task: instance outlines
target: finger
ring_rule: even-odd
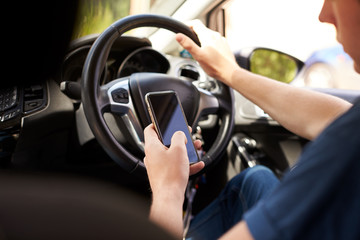
[[[146,169],[147,167],[147,160],[146,155],[143,159],[143,162],[145,166]]]
[[[190,166],[190,175],[191,175],[195,174],[199,172],[205,167],[205,163],[202,161],[195,163],[191,165]]]
[[[200,48],[195,42],[188,37],[183,34],[179,33],[176,35],[176,39],[182,47],[188,51],[195,59],[198,55],[201,49]]]
[[[190,126],[188,126],[189,132],[192,133],[192,127]]]
[[[200,41],[202,46],[204,46],[208,45],[209,41],[210,43],[213,41],[217,39],[221,39],[223,38],[219,32],[215,31],[212,30],[208,28],[199,20],[195,20],[191,22],[191,28],[197,35]]]
[[[158,140],[159,140],[153,124],[151,124],[147,126],[144,130],[144,138],[146,144],[146,142],[150,142],[156,138]]]
[[[153,124],[149,124],[144,130],[145,151],[146,153],[147,151],[147,149],[152,149],[156,148],[157,150],[162,149],[165,147],[159,139],[159,138],[156,132]]]
[[[195,148],[198,150],[200,150],[202,146],[202,144],[201,140],[195,140],[194,143]]]
[[[172,137],[171,142],[171,146],[176,146],[183,145],[185,146],[187,142],[186,136],[185,136],[184,132],[180,131],[176,131]]]
[[[187,163],[189,162],[187,153],[186,144],[187,140],[184,133],[182,131],[178,131],[174,133],[171,140],[171,144],[169,148],[169,153],[173,154],[173,156],[177,156],[176,159],[180,160]]]
[[[148,125],[144,130],[144,134],[147,133],[147,134],[151,134],[152,131],[155,131],[154,125],[152,123]]]

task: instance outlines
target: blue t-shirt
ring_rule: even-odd
[[[327,128],[311,143],[305,149],[296,167],[285,175],[281,183],[268,198],[261,201],[243,216],[251,232],[255,239],[360,239],[360,103],[353,106],[349,111],[336,120]]]

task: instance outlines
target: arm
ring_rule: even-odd
[[[283,126],[292,132],[308,139],[313,139],[330,123],[337,117],[349,109],[351,104],[341,99],[328,95],[296,87],[263,77],[252,73],[239,67],[225,39],[220,34],[208,29],[198,21],[194,21],[192,27],[199,37],[202,47],[198,47],[192,40],[182,34],[176,36],[177,41],[186,49],[187,49],[209,75],[223,82],[239,92],[245,97],[257,105]]]
[[[179,238],[182,237],[183,227],[182,213],[185,189],[187,185],[190,173],[191,175],[201,170],[204,166],[204,162],[200,162],[189,166],[189,162],[186,149],[186,138],[183,132],[176,132],[172,138],[171,144],[170,148],[166,148],[160,141],[152,124],[144,130],[145,142],[145,156],[144,161],[147,171],[153,195],[153,200],[150,211],[150,219]],[[195,147],[199,148],[201,145],[201,141],[194,141]]]
[[[157,224],[171,233],[172,233],[177,237],[181,237],[183,232],[182,209],[184,198],[184,194],[179,191],[173,191],[172,189],[168,189],[164,188],[161,192],[155,193],[153,191],[153,198],[149,216],[150,220]]]
[[[350,108],[351,104],[339,98],[286,84],[253,74],[238,67],[230,80],[230,86],[232,86],[238,91],[251,101],[259,106],[275,120],[283,126],[294,133],[298,135],[311,140],[318,136],[332,121]]]

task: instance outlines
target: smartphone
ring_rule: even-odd
[[[187,152],[190,164],[192,164],[199,161],[197,150],[196,150],[189,130],[187,121],[180,102],[176,92],[172,91],[163,91],[159,92],[151,92],[146,94],[145,99],[152,122],[154,125],[158,135],[160,139],[165,146],[169,147],[171,143],[171,139],[173,135],[176,131],[180,131],[184,132],[187,139],[187,145],[186,143]]]

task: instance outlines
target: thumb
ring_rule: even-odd
[[[182,146],[182,145],[186,146],[187,140],[185,135],[184,132],[180,131],[178,131],[174,133],[171,140],[171,146],[175,145],[178,146]]]
[[[184,49],[186,49],[196,60],[196,55],[197,57],[201,49],[195,42],[188,37],[181,33],[177,33],[175,38]]]

